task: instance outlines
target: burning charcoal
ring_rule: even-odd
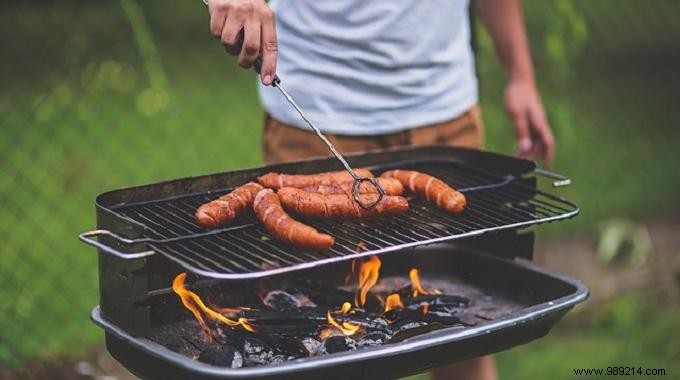
[[[406,339],[410,338],[430,332],[449,327],[439,323],[431,323],[429,324],[421,322],[409,322],[400,326],[399,330],[390,338],[389,343],[394,343],[402,341]]]
[[[380,345],[388,341],[391,337],[387,334],[382,332],[371,332],[360,339],[357,343],[357,347],[361,348],[362,347]]]
[[[397,333],[407,330],[418,328],[427,325],[427,323],[422,321],[418,321],[406,320],[404,321],[397,322],[392,326],[393,332],[394,330],[396,334]]]
[[[299,322],[303,320],[308,321],[325,321],[328,308],[308,307],[303,306],[292,310],[281,310],[275,311],[268,309],[248,311],[244,312],[244,316],[249,320],[251,320],[256,324],[268,324],[272,323],[276,324],[291,323]]]
[[[263,337],[271,347],[274,347],[277,353],[283,355],[287,357],[292,357],[296,358],[309,356],[306,347],[302,343],[299,338],[293,338],[284,336],[276,335],[263,336]]]
[[[237,349],[232,346],[226,345],[213,345],[203,350],[198,358],[199,361],[205,363],[217,366],[232,368],[240,368],[243,364],[243,356]]]
[[[320,353],[321,350],[323,346],[322,342],[316,339],[310,337],[306,337],[301,340],[301,343],[305,348],[308,354],[307,356],[315,356]]]
[[[413,298],[408,301],[408,305],[419,305],[424,302],[428,303],[431,309],[438,306],[443,307],[447,307],[464,308],[468,306],[470,301],[464,297],[453,295],[420,295]]]
[[[293,338],[299,339],[304,337],[317,335],[316,334],[319,328],[322,324],[322,322],[298,320],[288,323],[280,324],[273,321],[268,322],[266,321],[261,324],[256,324],[257,331],[258,335],[264,337],[264,336],[275,335],[282,337]]]
[[[345,302],[352,302],[355,297],[355,293],[351,291],[335,288],[320,284],[307,281],[300,281],[295,287],[296,291],[306,295],[312,301],[317,305],[324,307],[336,307],[343,304]],[[368,293],[364,309],[371,311],[375,311],[382,308],[382,303],[374,293]]]
[[[322,326],[327,324],[327,316],[328,308],[303,306],[293,311],[276,311],[266,310],[248,311],[244,312],[244,316],[251,322],[257,326],[257,330],[261,333],[278,332],[288,335],[297,331],[301,335],[306,335]],[[335,318],[340,322],[348,322],[361,325],[368,329],[387,330],[387,325],[383,319],[369,318],[364,310],[360,309],[353,309],[350,314],[335,315]]]
[[[263,341],[259,339],[251,337],[247,337],[243,340],[242,347],[243,355],[246,363],[250,365],[263,365],[268,364],[275,355],[272,349]]]
[[[269,363],[272,364],[280,363],[296,359],[296,357],[292,356],[281,355],[277,355],[273,357],[272,357]]]
[[[420,321],[420,322],[431,323],[437,322],[442,324],[449,325],[461,324],[461,310],[456,308],[452,310],[434,310],[430,309],[425,315],[420,309],[403,308],[405,309],[396,309],[390,310],[384,313],[384,318],[391,321],[397,321],[402,323]]]
[[[289,293],[285,292],[281,290],[272,290],[264,297],[263,302],[265,305],[273,309],[283,311],[287,311],[294,310],[302,306],[301,302],[294,296]]]
[[[334,336],[326,339],[323,343],[323,352],[331,354],[332,353],[348,351],[356,349],[356,341],[350,337],[344,336]]]
[[[297,291],[305,295],[316,304],[325,307],[336,307],[347,301],[352,301],[354,298],[354,293],[348,291],[306,281],[301,281],[294,287]]]

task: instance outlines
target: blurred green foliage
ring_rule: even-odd
[[[7,36],[1,45],[0,88],[0,228],[3,232],[0,300],[0,366],[16,366],[26,359],[82,350],[101,341],[101,332],[88,321],[88,312],[97,302],[97,274],[95,252],[77,242],[76,234],[95,227],[93,200],[97,194],[110,189],[180,177],[253,166],[261,162],[259,143],[262,112],[257,101],[254,74],[240,69],[209,35],[205,9],[198,1],[176,2],[123,0],[119,2],[17,2],[0,4],[0,35]],[[575,185],[559,193],[578,201],[584,212],[576,220],[540,228],[544,236],[554,237],[570,231],[592,231],[599,221],[615,216],[638,220],[673,212],[679,208],[677,165],[680,145],[680,113],[677,107],[680,28],[680,2],[661,0],[650,3],[639,0],[555,1],[525,0],[527,20],[541,90],[559,144],[555,170],[571,176]],[[622,336],[609,336],[620,333],[596,324],[591,331],[574,327],[536,344],[510,351],[500,359],[502,373],[539,374],[552,377],[561,352],[589,352],[582,346],[591,337],[603,340],[592,344],[592,353],[604,346],[618,348]],[[493,55],[489,38],[480,31],[479,74],[489,150],[513,152],[512,129],[501,108],[504,75]],[[631,334],[647,333],[630,323]],[[658,322],[664,326],[680,326],[669,319]],[[647,339],[663,338],[662,332]]]

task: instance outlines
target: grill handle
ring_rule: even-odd
[[[97,248],[102,251],[122,259],[137,259],[153,255],[155,252],[151,250],[133,253],[125,253],[117,250],[94,239],[95,238],[101,236],[108,236],[115,239],[121,243],[126,245],[150,242],[151,240],[147,238],[139,239],[128,239],[120,236],[107,230],[94,230],[81,233],[78,239],[87,244]]]
[[[573,181],[569,177],[542,169],[537,168],[534,169],[534,173],[541,176],[555,180],[552,185],[554,187],[563,187],[571,185]]]

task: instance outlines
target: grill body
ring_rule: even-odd
[[[195,206],[267,172],[304,173],[339,170],[337,160],[323,158],[189,178],[107,192],[96,198],[97,227],[132,240],[127,242],[105,235],[99,238],[99,271],[100,305],[93,310],[92,319],[105,330],[108,350],[124,365],[143,378],[289,378],[293,379],[332,378],[395,378],[473,357],[498,351],[542,337],[571,307],[587,298],[588,290],[577,281],[536,268],[526,262],[512,261],[517,257],[532,260],[533,234],[525,229],[536,224],[569,218],[579,213],[577,206],[561,198],[536,190],[536,179],[530,175],[536,167],[531,162],[497,154],[440,146],[429,146],[376,152],[346,157],[353,167],[370,167],[378,173],[393,167],[417,168],[440,177],[466,193],[472,209],[458,217],[447,216],[417,200],[411,200],[411,210],[397,224],[388,220],[333,223],[310,221],[315,227],[339,237],[340,244],[328,253],[313,253],[261,239],[261,228],[253,223],[252,215],[242,216],[231,228],[210,232],[200,231],[189,223]],[[144,338],[156,326],[177,318],[191,318],[168,289],[173,277],[186,270],[200,278],[195,287],[221,287],[223,293],[236,292],[254,282],[292,276],[330,278],[332,273],[345,273],[351,258],[380,253],[385,268],[417,264],[423,271],[464,278],[486,292],[504,293],[524,306],[502,317],[475,327],[442,329],[383,346],[254,368],[228,369],[214,367],[191,360]],[[416,248],[422,244],[449,242],[445,248]],[[154,254],[125,257],[126,253],[150,252]],[[262,262],[272,264],[261,268],[253,264]],[[356,249],[363,241],[366,249]]]

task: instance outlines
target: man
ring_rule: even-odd
[[[241,67],[250,68],[258,57],[262,57],[260,95],[266,113],[263,138],[265,161],[272,162],[299,159],[311,156],[329,155],[327,148],[307,127],[295,111],[278,92],[270,87],[275,74],[280,72],[286,87],[307,114],[341,152],[359,151],[399,145],[419,145],[437,143],[478,148],[483,147],[483,127],[478,102],[478,89],[470,40],[469,0],[274,0],[268,4],[263,0],[209,0],[210,28],[213,35],[221,40],[230,54],[236,55]],[[549,168],[554,154],[554,142],[535,83],[519,0],[475,0],[475,5],[491,36],[508,76],[504,104],[515,126],[518,156],[529,159],[542,159]],[[496,379],[495,368],[491,357],[483,357],[435,371],[435,379]]]

